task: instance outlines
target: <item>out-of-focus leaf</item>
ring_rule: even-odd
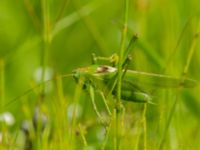
[[[198,119],[200,120],[200,103],[196,98],[196,97],[187,91],[186,90],[183,94],[183,101],[186,106],[191,113]]]
[[[52,34],[53,34],[54,37],[57,33],[73,24],[79,20],[80,18],[80,17],[77,11],[65,17],[58,22],[56,24]],[[99,1],[95,1],[93,2],[92,2],[84,6],[79,10],[78,10],[81,15],[86,16],[90,14],[103,4],[102,0],[101,2]]]
[[[141,40],[138,40],[137,44],[136,45],[137,47],[144,51],[145,55],[149,56],[148,57],[154,64],[160,68],[163,68],[164,64],[163,60],[161,58],[155,50],[149,45],[145,42]]]

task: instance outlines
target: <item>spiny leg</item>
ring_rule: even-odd
[[[109,115],[110,116],[111,116],[111,112],[107,103],[104,93],[101,91],[99,91],[101,97],[103,101],[106,108],[107,112]]]
[[[98,110],[98,109],[95,102],[95,96],[94,92],[95,94],[94,89],[90,84],[89,86],[89,94],[92,102],[93,108],[96,114],[100,120],[103,125],[104,123],[104,122],[103,118]]]

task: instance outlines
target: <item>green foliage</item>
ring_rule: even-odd
[[[199,0],[184,1],[180,0],[153,0],[129,0],[128,11],[125,16],[125,1],[97,0],[56,0],[26,0],[18,1],[0,0],[0,7],[0,114],[0,149],[22,149],[32,142],[34,149],[90,149],[112,149],[117,148],[122,149],[167,149],[186,149],[195,150],[200,149],[199,108],[200,108],[199,93],[200,87],[198,82],[200,78],[199,70],[200,62],[199,40],[200,18]],[[156,105],[128,102],[122,102],[116,111],[116,99],[111,96],[105,97],[102,92],[90,87],[90,93],[85,92],[82,88],[82,83],[77,84],[71,76],[72,70],[91,65],[91,56],[93,52],[100,56],[107,57],[124,49],[131,38],[134,34],[138,34],[138,39],[130,54],[133,58],[128,68],[132,70],[136,70],[154,73],[166,74],[180,79],[191,78],[197,80],[197,87],[183,90],[181,86],[165,90],[159,87],[148,89],[143,81],[141,86],[152,95],[152,102]],[[5,122],[5,112],[11,112],[14,117],[14,124]],[[127,20],[127,31],[121,32]],[[122,66],[123,55],[119,62]],[[31,118],[35,119],[36,128]],[[27,127],[30,133],[25,132]],[[120,144],[116,148],[116,142]],[[117,123],[120,128],[116,128]],[[69,75],[64,77],[65,73]]]

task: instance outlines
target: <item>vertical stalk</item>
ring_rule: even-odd
[[[143,149],[146,150],[147,150],[147,132],[146,119],[146,117],[147,105],[145,102],[143,112],[143,144],[144,142]]]
[[[79,132],[80,130],[80,135],[84,145],[84,150],[88,150],[88,146],[86,138],[84,134],[84,130],[81,125],[82,124],[78,124]]]
[[[41,58],[42,74],[41,78],[43,83],[45,80],[45,71],[48,60],[48,51],[50,46],[51,40],[50,24],[49,7],[49,0],[42,0],[42,5],[43,21],[43,48]],[[43,84],[42,87],[41,91],[41,95],[44,95],[45,89],[45,84]]]
[[[109,136],[112,124],[114,117],[115,113],[114,111],[112,115],[113,115],[111,118],[111,120],[109,124],[106,129],[106,134],[104,140],[102,144],[101,150],[104,150],[106,145],[108,141]]]
[[[5,104],[5,76],[4,75],[5,71],[4,64],[5,66],[4,61],[3,59],[0,59],[0,107],[1,111],[2,109]]]
[[[178,101],[178,97],[177,96],[179,95],[176,95],[175,100],[171,109],[170,112],[169,116],[167,120],[166,126],[164,130],[164,134],[162,138],[161,143],[159,147],[159,150],[162,150],[164,146],[166,139],[169,127],[172,119],[175,112],[177,103]]]
[[[5,102],[5,63],[3,58],[0,58],[0,113],[4,110]],[[8,147],[6,139],[7,140],[8,140],[7,135],[7,129],[5,123],[1,123],[0,125],[0,129],[2,133],[3,137],[1,142],[0,144],[0,148],[1,150],[1,146],[2,144],[2,149],[9,149],[9,145]],[[6,146],[3,146],[4,145]]]
[[[50,45],[50,27],[49,10],[49,0],[41,0],[41,6],[43,21],[42,19],[43,23],[42,37],[43,41],[42,45],[41,60],[42,71],[41,76],[41,83],[45,83],[45,73],[48,56],[48,52]],[[36,149],[41,149],[44,141],[40,135],[41,131],[41,124],[40,120],[37,124],[39,127],[36,132]],[[45,94],[45,84],[43,84],[41,85],[40,98],[38,102],[39,108],[39,109],[41,108],[41,104],[42,104],[45,98],[44,96]],[[39,113],[39,120],[41,119],[41,115]]]
[[[71,149],[76,149],[74,146],[76,145],[75,140],[75,134],[77,123],[77,107],[79,103],[79,100],[81,96],[82,87],[84,82],[84,79],[82,78],[80,78],[80,80],[77,85],[76,87],[75,94],[73,100],[74,106],[72,118],[71,127],[70,136],[69,134],[70,138]]]
[[[115,136],[115,148],[118,150],[120,149],[121,131],[120,133],[121,127],[120,128],[121,124],[120,125],[121,118],[121,113],[120,109],[121,101],[121,86],[123,70],[122,66],[123,64],[123,60],[125,49],[126,44],[127,28],[128,16],[128,12],[129,0],[125,0],[125,9],[124,22],[124,26],[122,32],[122,37],[120,49],[119,54],[118,72],[117,81],[117,96],[115,112],[116,112],[115,127],[116,131]]]
[[[58,22],[61,17],[63,17],[64,12],[70,1],[71,0],[64,0],[64,2],[63,2],[61,7],[56,18],[56,22]]]
[[[200,22],[198,22],[198,26],[197,31],[193,37],[192,42],[191,40],[191,44],[188,55],[184,69],[181,77],[182,81],[181,82],[184,82],[185,79],[190,65],[192,58],[192,57],[194,53],[197,42],[197,40],[199,36],[199,28],[200,28],[199,24]],[[169,117],[168,117],[166,126],[164,130],[164,134],[161,140],[160,147],[159,145],[159,150],[162,150],[164,146],[166,139],[169,127],[171,123],[173,116],[175,112],[178,101],[178,95],[176,95],[175,100],[172,107],[170,111]],[[178,92],[183,88],[180,86],[181,87],[178,90]],[[180,85],[182,84],[180,82]]]

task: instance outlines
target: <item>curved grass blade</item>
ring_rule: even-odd
[[[76,22],[80,19],[80,16],[77,14],[80,13],[84,16],[86,16],[92,13],[93,12],[103,4],[105,4],[99,1],[95,1],[90,3],[84,6],[79,10],[77,11],[79,12],[75,12],[65,17],[56,23],[54,28],[52,32],[52,35],[53,37],[61,31],[66,28],[70,26]]]

